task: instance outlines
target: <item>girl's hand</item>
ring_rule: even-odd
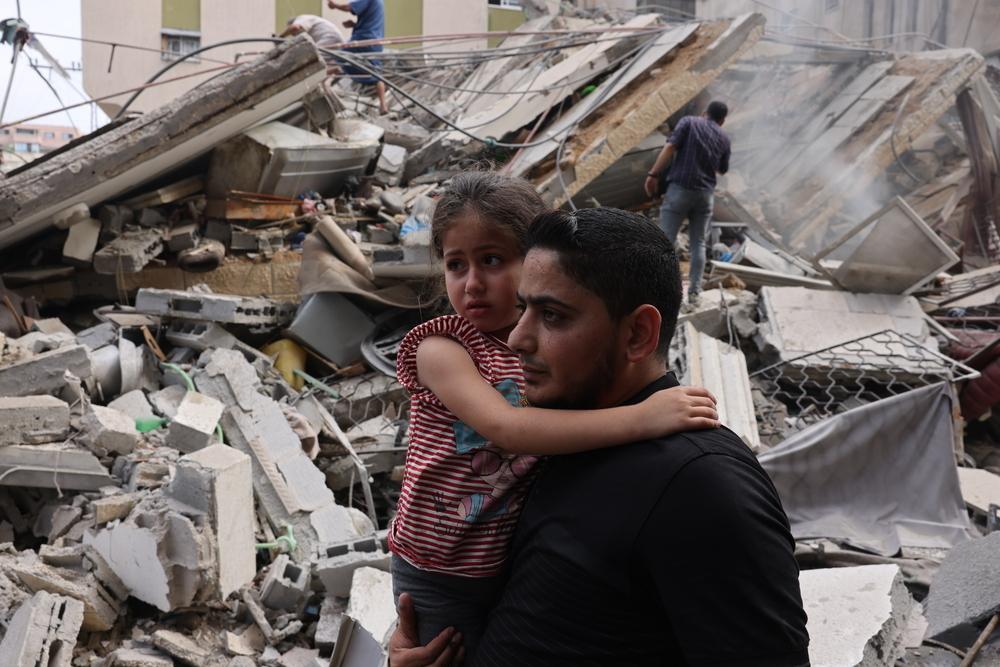
[[[649,437],[657,437],[684,431],[720,427],[716,407],[716,399],[708,390],[700,387],[679,386],[656,392],[640,404],[643,411],[644,430],[648,429]]]

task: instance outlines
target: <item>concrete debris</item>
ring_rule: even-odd
[[[10,397],[0,397],[0,446],[52,442],[64,437],[68,434],[70,417],[69,407],[65,402],[52,396],[40,396]]]
[[[49,667],[70,667],[77,638],[83,621],[84,607],[82,603],[73,599],[40,591],[20,607],[9,624],[0,646],[0,662],[11,667],[34,667],[38,665]]]
[[[219,401],[194,391],[189,391],[185,395],[171,419],[168,432],[168,444],[184,453],[190,453],[207,447],[213,439],[224,407]]]
[[[32,356],[10,364],[0,366],[0,396],[25,396],[57,393],[66,383],[65,375],[67,371],[83,381],[89,379],[92,374],[91,360],[87,348],[81,345],[71,345]]]
[[[395,622],[397,617],[392,588],[391,575],[387,572],[369,567],[361,567],[354,572],[351,587],[350,603],[345,613],[356,621],[377,639],[385,637]]]
[[[278,326],[289,322],[294,312],[294,305],[263,298],[237,297],[201,292],[153,289],[143,287],[137,294],[135,308],[139,312],[183,319],[255,326]]]
[[[110,408],[95,405],[91,407],[91,411],[81,421],[82,434],[80,441],[101,456],[111,453],[120,454],[129,454],[136,446],[140,437],[135,425],[135,420],[122,412]]]
[[[808,621],[810,663],[817,667],[878,667],[892,665],[903,655],[905,647],[904,637],[914,603],[904,584],[900,569],[895,565],[871,565],[806,571],[800,574],[800,587]]]
[[[99,274],[114,275],[121,273],[138,273],[163,251],[162,234],[158,229],[127,230],[120,236],[93,255],[93,261],[94,271]]]
[[[268,607],[272,609],[294,610],[303,600],[308,591],[311,577],[309,568],[305,568],[290,561],[287,555],[282,554],[274,560],[261,587],[261,600]]]
[[[208,667],[208,662],[211,657],[211,653],[203,649],[194,641],[182,634],[168,630],[157,630],[152,636],[154,646],[184,664],[194,667]]]
[[[1000,578],[998,578],[996,553],[1000,542],[1000,533],[995,532],[956,547],[949,552],[933,580],[925,605],[928,624],[927,637],[948,640],[949,633],[960,631],[963,626],[976,624],[1000,611]]]
[[[127,393],[123,394],[116,399],[108,403],[107,407],[122,413],[126,415],[134,421],[149,419],[154,419],[156,416],[150,403],[146,396],[145,392],[140,389],[136,389]]]

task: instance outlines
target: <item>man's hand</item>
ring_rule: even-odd
[[[338,2],[335,0],[327,0],[327,5],[330,9],[334,9],[351,12],[350,2]]]
[[[407,593],[402,593],[399,599],[399,622],[389,641],[389,667],[447,667],[464,657],[461,634],[451,627],[444,630],[425,646],[420,646],[415,612],[411,596]]]
[[[349,19],[344,21],[342,25],[346,28],[351,29],[352,29],[356,26],[356,22],[353,19]]]
[[[648,197],[655,197],[658,193],[658,179],[650,175],[647,175],[644,184],[644,190]]]

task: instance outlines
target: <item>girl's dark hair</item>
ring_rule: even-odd
[[[547,208],[531,184],[522,179],[503,175],[493,171],[468,171],[453,177],[437,201],[431,224],[432,242],[438,258],[443,255],[443,235],[459,217],[473,212],[484,224],[495,225],[511,235],[522,254],[526,251],[527,230],[532,220]]]

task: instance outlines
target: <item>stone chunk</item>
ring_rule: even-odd
[[[348,552],[319,560],[316,565],[316,575],[321,581],[327,594],[340,597],[346,597],[350,594],[354,572],[363,567],[375,567],[382,570],[387,570],[390,559],[388,554],[378,551],[371,552],[353,551]]]
[[[142,288],[137,293],[135,307],[138,312],[168,316],[191,320],[263,326],[274,326],[286,324],[291,321],[295,311],[295,304],[277,301],[261,297],[247,297],[189,291]]]
[[[1000,611],[1000,560],[997,556],[1000,551],[1000,532],[993,532],[988,535],[954,547],[940,566],[931,584],[926,604],[927,619],[929,624],[927,636],[931,638],[942,637],[964,625],[976,624]]]
[[[40,591],[19,607],[7,629],[0,647],[0,664],[9,667],[70,667],[76,640],[83,621],[84,605],[77,600]]]
[[[133,422],[139,419],[151,419],[156,417],[148,400],[144,392],[140,388],[126,393],[107,404],[107,407],[118,411],[126,415],[131,418]]]
[[[117,494],[92,501],[91,506],[94,512],[94,520],[97,525],[102,525],[108,522],[125,518],[136,504],[136,496],[129,494]]]
[[[113,409],[100,406],[92,406],[90,411],[81,421],[81,427],[84,432],[80,440],[92,449],[96,449],[99,453],[108,452],[120,454],[127,454],[134,449],[139,439],[139,434],[132,419],[126,415]]]
[[[256,564],[254,538],[254,504],[250,457],[224,444],[217,444],[180,458],[174,478],[168,491],[169,497],[210,516],[215,542],[216,595],[221,601],[253,580],[256,574]]]
[[[800,585],[804,607],[808,616],[807,628],[810,639],[809,652],[811,664],[817,667],[851,666],[874,667],[893,665],[905,652],[904,641],[908,623],[914,603],[902,580],[901,573],[897,565],[872,565],[804,571],[800,575]]]
[[[92,374],[91,362],[87,349],[81,345],[71,345],[40,354],[10,365],[0,368],[0,396],[24,396],[56,393],[66,385],[65,375],[67,370],[81,380],[89,379]]]
[[[162,235],[160,231],[155,229],[144,229],[127,231],[97,252],[93,259],[93,268],[96,273],[108,275],[116,275],[120,273],[136,273],[142,270],[149,262],[163,251]]]
[[[157,651],[151,649],[147,650],[141,649],[121,648],[111,654],[113,667],[174,667],[174,663],[173,659]]]
[[[185,635],[169,630],[157,630],[153,635],[153,644],[159,649],[186,664],[196,667],[203,667],[208,664],[211,654]]]
[[[116,343],[118,335],[116,326],[111,322],[103,322],[103,323],[79,332],[76,336],[77,343],[85,346],[92,351]]]
[[[190,390],[182,400],[175,415],[170,423],[168,431],[168,444],[182,452],[189,453],[205,448],[213,441],[215,431],[224,409],[223,404],[213,398]]]
[[[170,385],[150,395],[149,399],[156,412],[169,419],[173,419],[176,415],[177,411],[187,392],[186,388],[181,385]]]
[[[87,266],[92,262],[102,227],[100,221],[92,218],[88,218],[70,227],[63,249],[63,258],[73,265]]]
[[[63,401],[48,395],[17,397],[0,397],[0,446],[46,442],[52,442],[64,437],[69,428],[69,406]]]
[[[319,620],[317,624],[314,639],[315,646],[324,654],[329,654],[335,647],[342,623],[345,607],[332,596],[328,596],[322,601]]]

